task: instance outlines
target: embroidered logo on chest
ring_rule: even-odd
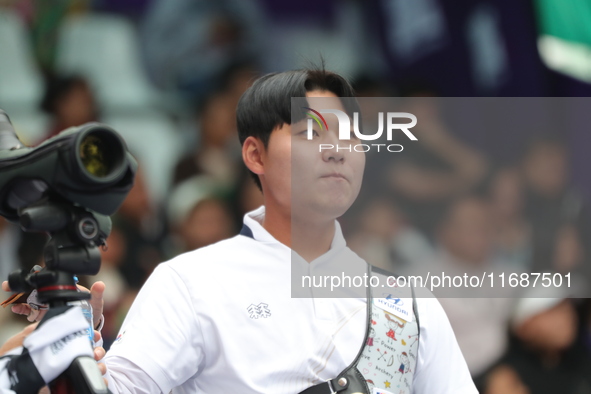
[[[264,303],[261,303],[257,305],[251,304],[247,309],[248,314],[249,312],[249,317],[252,319],[266,318],[271,316],[271,312],[268,307],[268,304]]]

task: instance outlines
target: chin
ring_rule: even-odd
[[[349,209],[353,202],[348,202],[350,201],[339,203],[341,202],[331,201],[327,203],[318,206],[317,210],[319,215],[323,215],[333,220],[338,218],[344,215]]]
[[[349,208],[350,204],[345,206],[328,201],[324,201],[320,202],[316,201],[312,202],[308,201],[300,204],[292,205],[292,218],[297,215],[306,218],[307,220],[314,219],[314,221],[319,220],[324,221],[333,220],[343,215]]]

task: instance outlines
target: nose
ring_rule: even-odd
[[[339,146],[340,141],[337,136],[334,132],[328,132],[326,136],[326,141],[322,142],[334,146],[330,149],[322,149],[322,159],[327,162],[333,160],[331,161],[339,162],[344,161],[346,151],[347,153],[350,148],[350,144],[342,144]]]
[[[323,149],[322,153],[322,157],[324,161],[331,161],[340,162],[344,161],[344,153],[342,152],[343,146],[340,147],[340,152],[339,150],[339,146],[336,144],[334,144],[334,148],[330,149]]]

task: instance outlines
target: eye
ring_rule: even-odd
[[[303,138],[307,138],[307,136],[308,130],[306,129],[307,130],[303,130],[296,134],[305,137]],[[318,137],[319,135],[319,134],[316,130],[312,129],[312,133],[313,137]]]

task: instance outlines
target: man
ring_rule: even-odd
[[[104,360],[109,387],[115,393],[271,393],[295,393],[329,387],[325,382],[333,380],[365,354],[360,351],[365,346],[374,346],[384,367],[373,378],[368,359],[357,375],[363,374],[365,392],[369,384],[374,393],[472,393],[476,392],[446,316],[436,299],[416,299],[415,319],[406,320],[405,326],[413,326],[419,331],[404,331],[406,339],[415,338],[416,353],[399,352],[405,356],[403,368],[393,362],[396,350],[393,338],[389,344],[368,342],[369,325],[380,316],[390,317],[386,310],[370,309],[366,298],[357,295],[347,298],[291,297],[292,273],[330,271],[342,261],[353,262],[354,270],[367,265],[347,247],[336,219],[347,211],[359,193],[365,162],[364,153],[335,149],[318,151],[318,143],[347,144],[338,140],[336,120],[328,117],[326,128],[314,128],[310,140],[307,133],[305,114],[292,117],[291,97],[307,97],[307,107],[319,109],[328,107],[351,112],[339,97],[354,97],[350,84],[339,75],[321,70],[302,70],[266,75],[255,82],[242,97],[237,109],[237,120],[244,162],[264,193],[264,207],[245,215],[243,231],[238,236],[179,256],[158,266],[141,290],[127,316],[118,337]],[[337,391],[342,393],[349,383],[341,377]],[[395,342],[407,346],[402,337]],[[376,332],[385,328],[376,326]]]

